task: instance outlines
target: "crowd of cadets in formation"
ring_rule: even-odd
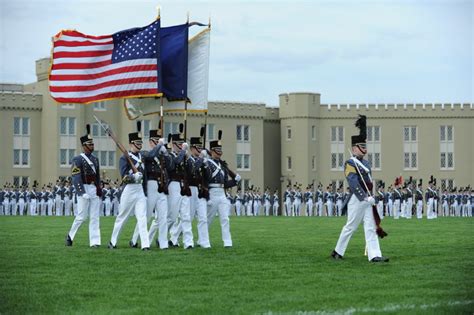
[[[421,182],[417,185],[410,181],[402,185],[396,179],[394,186],[389,186],[385,192],[385,184],[380,182],[374,195],[376,201],[377,209],[381,217],[390,216],[396,219],[400,217],[410,218],[414,216],[421,218],[425,216],[429,219],[444,216],[470,217],[474,215],[474,191],[469,187],[441,191],[434,182],[430,182],[429,186],[423,189]],[[301,216],[304,212],[305,216],[345,216],[344,202],[349,193],[348,189],[344,192],[342,186],[335,191],[329,185],[324,192],[320,184],[316,190],[309,186],[302,192],[301,185],[288,186],[283,195],[283,207],[280,214],[279,210],[280,206],[278,190],[272,192],[268,189],[262,194],[259,189],[250,188],[244,192],[239,190],[234,194],[228,190],[227,197],[231,204],[231,212],[237,216],[279,216]],[[68,181],[62,182],[58,180],[54,186],[50,184],[39,190],[34,187],[30,189],[26,187],[19,188],[7,183],[0,190],[0,215],[63,216],[71,216],[77,213],[77,198],[74,186]],[[103,182],[100,210],[100,216],[117,216],[120,200],[120,192],[118,183]]]

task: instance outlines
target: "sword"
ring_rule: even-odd
[[[137,173],[138,171],[134,164],[130,158],[128,152],[125,148],[117,139],[117,138],[108,124],[104,121],[99,119],[97,116],[93,115],[93,116],[100,126],[105,132],[115,143],[118,148],[124,155],[128,161],[132,169],[133,173]]]

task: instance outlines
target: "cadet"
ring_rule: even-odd
[[[400,191],[400,186],[402,181],[402,177],[400,176],[395,179],[394,187],[392,196],[393,204],[393,215],[395,219],[399,219],[400,213],[400,204],[402,197],[402,195]]]
[[[358,226],[363,220],[368,258],[370,262],[388,262],[388,258],[382,256],[376,230],[376,226],[374,214],[372,207],[375,203],[375,199],[369,194],[372,187],[372,181],[370,165],[369,161],[362,159],[367,152],[366,141],[366,116],[360,115],[355,125],[360,128],[360,134],[357,136],[352,136],[352,152],[353,156],[345,162],[345,175],[352,194],[347,207],[348,215],[347,223],[342,230],[335,249],[331,255],[334,259],[342,259],[345,253],[348,244],[353,234],[357,229]],[[384,232],[380,229],[383,234]]]
[[[423,198],[422,183],[422,179],[420,179],[419,182],[418,187],[415,192],[416,211],[416,214],[418,219],[422,219],[423,207]]]
[[[427,219],[433,219],[434,217],[434,199],[435,195],[433,189],[434,179],[432,175],[431,174],[430,180],[428,183],[429,185],[427,189],[425,194],[426,208],[426,215]]]
[[[99,199],[101,191],[98,188],[100,184],[100,172],[98,159],[92,154],[94,150],[94,143],[90,133],[90,124],[86,125],[87,134],[80,138],[83,150],[83,153],[73,158],[72,163],[72,181],[77,193],[77,215],[69,232],[66,237],[66,246],[72,246],[75,235],[82,224],[89,215],[89,245],[92,247],[99,247],[101,243],[99,212]]]
[[[278,216],[279,202],[279,197],[278,190],[275,190],[274,195],[273,193],[272,204],[273,212],[273,216]]]
[[[204,161],[205,163],[205,171],[209,189],[208,216],[208,226],[210,226],[218,210],[224,247],[232,247],[232,242],[230,230],[229,215],[229,211],[230,205],[228,201],[225,197],[225,189],[233,187],[237,185],[241,178],[239,174],[231,173],[225,162],[221,160],[222,152],[221,140],[211,141],[210,146],[211,158]],[[222,132],[219,130],[219,139],[221,138]],[[227,178],[231,175],[233,175],[232,179]]]

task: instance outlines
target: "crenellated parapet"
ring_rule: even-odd
[[[42,111],[43,95],[34,93],[22,92],[0,91],[0,111]]]

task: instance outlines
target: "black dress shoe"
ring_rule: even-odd
[[[94,248],[99,248],[100,246],[101,245],[96,244],[89,247]]]
[[[69,235],[69,233],[66,237],[65,244],[67,246],[72,246],[73,244],[73,242]]]
[[[185,248],[186,250],[193,249],[193,246],[189,245],[191,246],[188,246]]]
[[[371,259],[371,262],[377,263],[380,262],[389,262],[389,258],[388,257],[384,257],[383,256],[379,257],[375,257]]]
[[[111,244],[113,243],[109,242],[108,247],[110,249],[116,249],[117,247]]]
[[[157,238],[155,242],[157,247],[159,248],[160,246],[159,241]]]
[[[180,246],[178,244],[174,244],[170,239],[168,242],[169,249],[170,248],[176,248]]]
[[[146,248],[142,248],[142,251],[150,251],[150,248],[148,247],[144,247]]]
[[[129,244],[129,246],[132,248],[138,248],[138,244],[136,243],[134,244],[130,239]]]
[[[339,254],[334,250],[333,251],[331,254],[331,257],[335,260],[342,260],[343,258],[343,256]]]
[[[226,245],[228,246],[224,246],[224,248],[228,248],[228,249],[232,248],[232,245]]]

